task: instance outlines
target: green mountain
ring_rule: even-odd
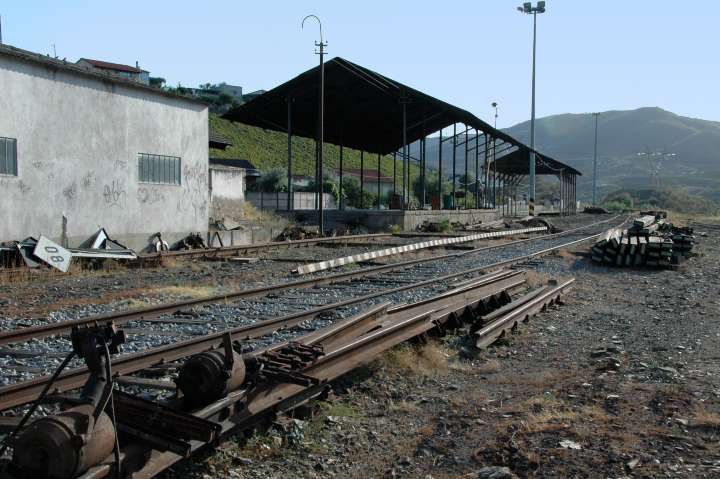
[[[598,122],[598,183],[600,196],[620,189],[631,190],[657,188],[658,182],[652,171],[659,171],[659,187],[664,188],[683,188],[687,193],[701,195],[720,203],[720,122],[684,117],[656,107],[649,107],[626,111],[607,111],[600,114]],[[579,199],[588,199],[591,193],[594,129],[594,118],[589,114],[562,114],[536,119],[536,143],[539,150],[580,170],[583,174],[578,183]],[[519,140],[529,144],[530,125],[528,121],[503,130]],[[428,164],[435,167],[437,160],[437,138],[430,138],[426,144]],[[452,148],[449,141],[443,145],[443,169],[449,176],[452,168],[451,160]],[[456,153],[458,175],[464,172],[464,145]],[[474,155],[470,159],[471,171],[474,167]],[[418,147],[413,145],[413,154],[417,154]]]

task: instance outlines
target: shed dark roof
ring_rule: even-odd
[[[522,149],[515,149],[506,154],[498,157],[490,166],[492,170],[502,174],[521,175],[525,175],[529,174],[529,151]],[[576,169],[542,154],[536,153],[536,174],[541,175],[554,175],[559,173],[563,170],[568,173],[582,176],[582,173]]]
[[[428,95],[340,57],[325,62],[325,141],[367,151],[385,154],[401,149],[403,141],[402,98],[407,100],[407,140],[410,144],[426,135],[456,123],[462,123],[527,149],[525,145],[481,120],[469,112]],[[263,128],[285,132],[287,125],[287,99],[292,99],[292,134],[312,138],[317,136],[318,66],[301,74],[293,79],[226,113],[224,118]]]
[[[216,133],[210,130],[209,135],[209,146],[212,148],[220,149],[224,150],[228,147],[233,146],[233,144],[231,140]]]
[[[120,64],[98,60],[92,59],[82,58],[77,61],[84,61],[92,65],[93,67],[103,69],[107,69],[126,72],[131,73],[140,73],[148,71],[128,65]]]
[[[68,73],[92,78],[154,93],[163,96],[177,99],[207,107],[207,105],[198,99],[169,92],[129,79],[99,69],[57,59],[47,56],[17,48],[6,44],[0,44],[0,56],[8,56],[23,61],[42,65],[52,69],[64,71]]]
[[[260,172],[257,167],[247,160],[230,158],[218,158],[213,157],[209,158],[210,165],[211,164],[241,168],[246,169],[246,176],[261,176]]]

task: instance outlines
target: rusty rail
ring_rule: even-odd
[[[197,306],[220,302],[264,296],[270,292],[307,288],[324,284],[330,284],[379,273],[397,270],[420,263],[436,261],[505,247],[521,243],[562,236],[584,229],[611,221],[619,216],[557,233],[522,239],[501,244],[478,248],[472,250],[442,255],[430,258],[422,258],[384,265],[369,267],[361,270],[339,273],[322,277],[297,280],[259,288],[253,288],[232,293],[148,307],[136,310],[119,312],[23,328],[0,332],[0,346],[25,341],[70,333],[73,326],[107,322],[113,322],[118,325],[131,321],[156,318],[164,315],[168,315]],[[512,262],[504,262],[479,268],[487,270]],[[593,235],[575,242],[592,240],[599,235]],[[569,243],[554,249],[574,244]],[[528,259],[524,257],[519,260]]]
[[[224,336],[230,334],[233,340],[251,339],[266,335],[278,330],[292,327],[321,313],[358,303],[377,297],[456,277],[468,272],[462,272],[395,288],[378,292],[312,309],[308,311],[288,315],[203,336],[116,358],[113,362],[113,370],[120,375],[127,375],[147,368],[155,364],[171,362],[212,348],[221,343]],[[47,384],[49,376],[42,377],[20,382],[0,388],[0,411],[33,401]],[[80,387],[84,384],[88,376],[86,367],[82,367],[69,370],[60,375],[54,384],[52,392],[58,393]],[[480,278],[476,286],[500,284],[507,288],[518,286],[524,281],[518,278],[521,272],[498,272]]]

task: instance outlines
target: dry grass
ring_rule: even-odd
[[[695,410],[693,420],[690,425],[693,427],[708,428],[720,428],[720,414],[708,410],[704,407],[700,407]]]
[[[223,288],[218,286],[209,286],[167,286],[149,290],[149,293],[155,295],[170,295],[180,297],[182,298],[195,299],[203,298],[217,295],[221,293]]]
[[[474,368],[473,368],[476,373],[481,374],[490,374],[499,372],[501,369],[501,365],[499,361],[492,359],[480,365]]]
[[[171,269],[178,268],[180,265],[177,258],[168,256],[162,256],[160,262],[160,266]]]
[[[561,430],[569,428],[578,418],[578,413],[570,408],[562,401],[550,395],[541,395],[524,402],[523,404],[530,412],[525,420],[521,422],[524,433],[541,433]]]
[[[527,270],[525,273],[526,282],[529,287],[534,288],[546,285],[549,277],[547,274],[538,273],[537,271]]]
[[[125,309],[128,310],[133,310],[140,309],[148,307],[149,303],[144,300],[140,299],[132,298],[125,301],[124,300]]]
[[[448,369],[448,356],[436,342],[431,342],[419,347],[404,344],[397,347],[385,354],[382,361],[382,365],[390,371],[402,373],[410,373],[425,376],[433,375]]]
[[[421,410],[420,406],[416,403],[403,400],[399,402],[394,402],[390,404],[389,409],[390,411],[397,412],[404,414],[418,414]]]
[[[563,259],[566,264],[571,265],[578,261],[578,257],[575,253],[571,252],[564,248],[559,250],[558,250],[556,254]]]

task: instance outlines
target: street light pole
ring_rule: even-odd
[[[323,40],[321,20],[315,15],[308,15],[303,20],[300,28],[304,27],[305,19],[312,18],[316,19],[319,25],[320,33],[320,42],[315,42],[315,46],[320,48],[315,54],[319,54],[319,102],[318,106],[319,110],[318,128],[317,169],[316,175],[318,203],[319,231],[320,236],[324,236],[324,220],[323,175],[324,171],[323,167],[324,151],[323,153],[324,137],[324,48],[328,44]]]
[[[533,15],[533,41],[532,64],[531,125],[530,141],[529,180],[529,214],[534,216],[535,188],[535,169],[536,164],[535,145],[535,90],[536,56],[536,39],[537,13],[545,13],[545,2],[540,0],[534,8],[531,2],[525,2],[522,7],[517,8],[520,12]]]
[[[598,133],[598,118],[601,113],[593,113],[593,115],[595,122],[594,147],[593,172],[592,195],[592,203],[594,206],[597,205],[596,189],[597,187],[597,155]]]

